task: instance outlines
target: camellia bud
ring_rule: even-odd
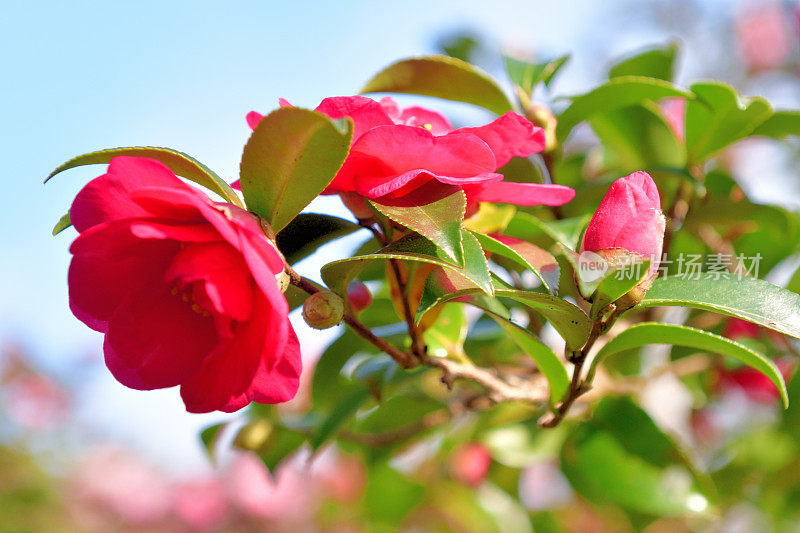
[[[616,180],[611,186],[591,220],[584,234],[581,245],[581,253],[593,252],[607,262],[609,267],[620,267],[631,264],[638,260],[651,259],[650,270],[640,283],[615,303],[618,309],[626,309],[639,303],[658,275],[658,268],[661,257],[665,228],[665,218],[661,210],[660,199],[658,189],[649,174],[640,171]]]
[[[367,287],[361,282],[357,280],[353,280],[347,287],[347,295],[350,306],[354,311],[359,312],[367,308],[372,303],[372,296]]]
[[[451,462],[451,475],[460,482],[471,487],[477,487],[485,480],[492,462],[492,458],[488,449],[482,444],[476,442],[472,442],[463,445],[454,452]]]
[[[306,323],[313,328],[322,330],[332,327],[338,324],[342,321],[344,310],[344,302],[339,296],[329,291],[324,291],[309,296],[304,303],[302,315]]]

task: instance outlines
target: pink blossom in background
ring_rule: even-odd
[[[718,369],[718,387],[722,392],[735,388],[743,392],[753,401],[759,403],[774,403],[780,401],[780,394],[777,388],[768,377],[754,368],[743,366],[731,370],[723,369]],[[796,367],[796,361],[781,358],[774,361],[787,383]]]
[[[775,69],[784,65],[788,58],[796,39],[796,33],[790,29],[790,15],[778,2],[764,2],[740,12],[735,18],[735,30],[739,54],[746,67],[751,70],[760,70]]]
[[[146,465],[133,456],[117,448],[105,447],[92,450],[78,467],[73,480],[75,498],[109,508],[127,522],[133,525],[144,525],[162,520],[169,514],[172,500],[168,482],[156,469]]]
[[[186,480],[173,487],[173,508],[176,515],[185,523],[195,529],[202,530],[211,530],[222,524],[229,513],[230,506],[224,485],[219,479],[213,478]]]
[[[12,420],[19,425],[31,429],[43,430],[53,427],[64,420],[68,414],[69,405],[70,401],[66,391],[56,382],[42,375],[30,374],[24,374],[13,379],[3,385],[3,409]]]
[[[244,451],[236,454],[225,475],[228,492],[234,504],[246,514],[262,518],[296,520],[303,517],[310,518],[310,509],[316,498],[316,491],[299,469],[291,464],[282,465],[272,480],[268,470],[256,455]]]
[[[466,485],[474,488],[482,484],[488,474],[492,461],[492,457],[489,450],[485,445],[476,442],[472,442],[463,445],[455,450],[451,458],[450,470],[453,477],[460,482]]]

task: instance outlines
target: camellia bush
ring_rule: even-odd
[[[105,364],[119,383],[139,391],[177,386],[189,413],[246,410],[233,445],[256,452],[273,473],[293,454],[333,446],[366,464],[365,496],[351,505],[325,509],[327,521],[353,518],[387,526],[422,524],[435,530],[580,529],[580,520],[637,529],[657,521],[681,530],[710,524],[744,499],[768,510],[779,523],[797,523],[800,494],[798,411],[789,408],[796,339],[800,337],[800,274],[783,289],[762,278],[799,251],[800,218],[796,212],[750,202],[729,171],[726,148],[750,136],[779,139],[800,133],[799,112],[775,110],[763,98],[742,96],[726,83],[702,80],[686,88],[671,83],[675,49],[656,48],[614,64],[605,82],[583,94],[555,98],[547,89],[568,58],[537,64],[506,58],[507,86],[465,61],[441,55],[407,59],[388,66],[366,83],[358,96],[328,97],[312,111],[281,100],[279,109],[245,117],[253,132],[243,149],[239,177],[221,177],[193,157],[169,148],[123,147],[83,154],[59,166],[49,177],[82,165],[108,165],[104,173],[84,186],[54,230],[77,229],[68,277],[71,312],[87,326],[104,334]],[[726,407],[717,398],[735,387],[764,408],[763,446],[721,435],[710,414]],[[682,434],[641,406],[646,391],[668,375],[691,391],[694,416]],[[420,95],[478,106],[496,115],[488,121],[456,128],[431,99],[406,108],[377,92]],[[299,309],[311,328],[345,326],[312,368],[302,368],[303,339],[296,336],[288,314]],[[326,243],[356,233],[364,240],[353,254],[327,258],[319,274],[294,266]],[[575,492],[569,503],[531,504],[529,465],[544,462],[555,477],[533,491]],[[303,211],[318,195],[337,195],[352,215],[347,218]],[[201,437],[212,454],[225,424],[206,428]],[[534,90],[547,95],[548,104],[533,100]]]

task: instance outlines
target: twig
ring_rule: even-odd
[[[346,311],[343,317],[344,322],[360,336],[380,349],[389,355],[403,368],[412,368],[418,365],[408,353],[401,350],[392,345],[387,341],[376,335],[353,315]],[[287,264],[286,271],[290,279],[290,283],[310,294],[314,294],[320,291],[313,284],[298,274]]]

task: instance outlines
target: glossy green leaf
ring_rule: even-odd
[[[591,323],[586,315],[581,309],[565,300],[547,294],[513,289],[495,289],[495,298],[507,298],[524,305],[540,314],[549,321],[564,339],[570,349],[582,347],[588,337],[591,327]],[[432,308],[450,301],[459,300],[465,297],[482,294],[476,289],[465,289],[447,293],[440,293],[439,297],[430,302],[421,302],[417,317],[418,321]],[[482,304],[466,299],[468,303],[484,308]]]
[[[601,401],[597,407],[596,418],[578,427],[565,442],[561,452],[561,467],[574,489],[585,498],[597,503],[618,505],[627,510],[657,516],[678,516],[708,511],[709,501],[689,483],[673,483],[677,467],[671,440],[661,432],[644,412],[626,399],[609,398]]]
[[[285,427],[275,427],[268,441],[264,447],[258,451],[258,456],[274,477],[281,463],[288,457],[297,451],[307,439],[303,434]]]
[[[244,148],[240,169],[240,183],[248,208],[263,217],[277,233],[288,224],[295,216],[330,184],[348,154],[353,126],[352,119],[335,122],[323,114],[301,108],[283,107],[264,117],[258,124]]]
[[[189,155],[169,148],[153,147],[123,147],[97,151],[81,155],[70,160],[58,167],[45,179],[45,183],[57,174],[66,170],[81,166],[97,164],[107,164],[116,156],[144,157],[154,159],[159,161],[168,167],[177,175],[183,177],[201,185],[220,196],[227,201],[240,207],[244,207],[236,192],[221,178],[207,167]]]
[[[759,279],[729,275],[714,279],[692,280],[677,276],[657,279],[640,304],[635,308],[665,306],[680,306],[700,309],[743,319],[800,339],[800,295],[786,290]]]
[[[429,354],[439,357],[451,356],[457,358],[464,356],[463,345],[467,337],[468,323],[462,307],[455,305],[448,305],[443,308],[435,323],[424,331],[423,336]]]
[[[556,353],[530,332],[507,319],[496,315],[490,314],[502,328],[526,354],[532,358],[541,372],[547,380],[550,388],[550,403],[553,404],[559,401],[565,394],[569,385],[570,379],[564,364]]]
[[[642,169],[667,168],[684,168],[687,159],[686,148],[676,137],[656,105],[651,102],[644,102],[643,104],[597,113],[588,122],[612,157],[612,166],[623,173]]]
[[[581,121],[591,119],[596,113],[607,112],[647,101],[655,102],[667,97],[678,97],[693,98],[692,94],[673,84],[657,79],[640,76],[620,76],[582,95],[573,97],[571,105],[559,115],[556,132],[559,142],[563,142],[575,126]]]
[[[592,379],[597,367],[606,357],[616,353],[650,344],[665,344],[685,346],[734,358],[766,375],[776,386],[779,390],[785,406],[789,406],[785,383],[780,371],[774,363],[763,355],[739,343],[704,330],[678,325],[646,322],[631,326],[604,345],[596,355],[591,364],[587,379]]]
[[[503,236],[491,236],[473,232],[485,251],[507,258],[535,274],[545,288],[553,295],[557,292],[560,271],[556,259],[549,253],[525,241],[514,242]]]
[[[659,516],[676,516],[686,514],[693,510],[695,501],[706,504],[706,499],[701,495],[674,485],[670,485],[663,470],[626,451],[613,436],[605,432],[597,431],[587,432],[567,442],[562,453],[562,469],[573,487],[583,496],[599,502],[612,502],[632,511]]]
[[[461,227],[466,207],[466,195],[461,189],[442,198],[428,199],[422,196],[411,194],[401,198],[391,200],[391,205],[371,201],[372,205],[383,214],[397,223],[415,231],[427,238],[446,253],[449,258],[457,264],[462,265],[464,260]]]
[[[796,136],[800,136],[800,111],[788,110],[776,111],[753,130],[752,135],[756,135],[765,136],[777,139],[781,139],[791,135]]]
[[[602,280],[598,285],[592,297],[592,304],[590,313],[590,317],[598,317],[604,308],[617,300],[637,285],[644,278],[649,275],[650,259],[646,259],[633,265],[629,265],[623,268],[610,271]]]
[[[328,414],[310,440],[310,444],[313,449],[317,450],[335,434],[343,424],[348,421],[368,399],[370,395],[369,391],[365,388],[358,388],[340,400]]]
[[[203,446],[209,458],[213,461],[215,460],[215,448],[217,440],[221,432],[228,423],[219,423],[207,427],[202,430],[200,434],[200,438],[203,444]]]
[[[549,247],[555,243],[562,244],[572,250],[577,249],[582,231],[588,224],[591,214],[559,220],[549,221],[543,220],[529,213],[517,212],[509,223],[503,234],[530,242],[541,247]]]
[[[348,235],[360,229],[360,226],[350,221],[341,218],[323,214],[309,213],[300,213],[276,235],[276,243],[289,264],[293,264],[312,254],[318,248],[324,244],[340,237]]]
[[[687,101],[686,119],[686,144],[690,162],[702,162],[719,150],[753,133],[756,127],[768,119],[772,113],[771,105],[761,97],[741,98],[731,86],[721,81],[700,82],[690,86],[697,99]]]
[[[643,76],[660,79],[666,81],[671,81],[674,76],[674,65],[677,53],[677,47],[674,43],[667,46],[651,49],[637,54],[620,61],[613,65],[609,71],[609,78],[615,78],[623,76]]]
[[[489,74],[474,66],[458,59],[446,56],[427,56],[402,60],[389,66],[377,74],[366,84],[360,93],[370,93],[383,92],[416,94],[469,103],[483,107],[497,114],[501,114],[514,109],[498,84]]]
[[[492,294],[494,289],[486,260],[477,239],[467,230],[463,230],[463,240],[465,265],[463,267],[453,264],[451,259],[439,248],[431,243],[428,239],[413,234],[406,236],[373,254],[353,257],[332,262],[321,268],[322,278],[330,289],[343,296],[349,283],[364,268],[371,262],[394,259],[432,264],[445,268],[465,279],[485,293]]]
[[[66,214],[61,217],[54,227],[52,231],[52,235],[54,236],[58,234],[68,228],[72,226],[69,210]]]
[[[531,63],[508,56],[503,57],[505,68],[511,81],[521,89],[528,95],[532,93],[536,85],[541,82],[548,87],[557,73],[569,59],[570,55],[565,55],[549,62]]]

